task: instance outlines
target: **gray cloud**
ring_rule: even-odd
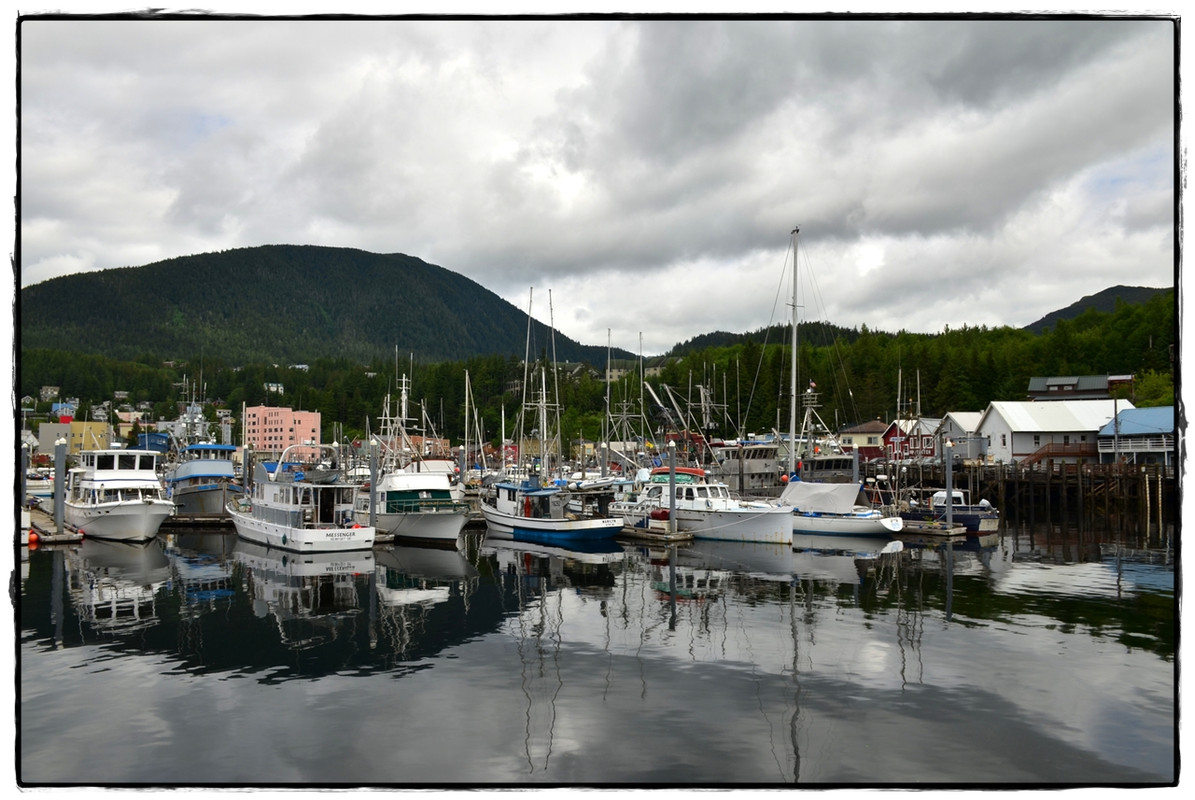
[[[799,224],[824,305],[806,310],[838,324],[929,331],[965,324],[1020,325],[1112,284],[1166,285],[1174,280],[1175,31],[1168,20],[965,19],[785,20],[196,21],[156,22],[25,19],[21,26],[21,286],[73,271],[140,264],[184,254],[277,242],[312,243],[412,254],[470,277],[522,307],[532,285],[539,299],[552,287],[554,322],[570,338],[637,349],[640,333],[649,354],[713,329],[750,330],[772,322],[776,288],[788,269],[789,230]]]

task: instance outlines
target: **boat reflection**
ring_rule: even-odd
[[[433,547],[395,545],[375,548],[378,600],[385,606],[394,607],[416,604],[428,605],[447,601],[455,589],[467,595],[466,586],[475,583],[479,574],[476,568],[463,557],[459,551]]]
[[[565,685],[566,671],[561,668],[570,634],[564,630],[586,618],[586,606],[598,608],[601,617],[608,620],[607,607],[613,601],[618,575],[629,561],[627,551],[613,539],[570,542],[568,546],[533,543],[496,535],[491,527],[480,550],[481,556],[493,560],[494,572],[501,582],[503,597],[514,595],[516,607],[508,613],[502,629],[513,638],[518,653],[521,690],[526,699],[524,738],[524,752],[528,774],[548,771],[556,742],[557,707],[556,700]]]
[[[171,564],[172,580],[180,594],[181,612],[183,617],[194,617],[218,602],[230,602],[235,595],[232,573],[234,561],[233,555],[236,539],[221,532],[188,532],[184,533],[170,533],[160,536],[165,546],[165,553]]]
[[[290,649],[307,649],[321,645],[337,638],[340,621],[358,615],[362,607],[357,578],[374,570],[374,554],[372,550],[355,550],[342,552],[302,553],[281,550],[239,539],[233,551],[235,560],[244,567],[244,578],[255,616],[262,618],[273,616],[283,644]]]
[[[568,546],[522,541],[495,535],[491,528],[480,550],[480,555],[493,559],[498,573],[517,580],[520,588],[520,598],[525,597],[527,591],[536,593],[571,587],[596,587],[613,588],[616,574],[626,559],[626,550],[612,538],[590,542],[570,542]]]
[[[150,627],[157,623],[157,594],[170,580],[170,564],[161,542],[155,539],[137,542],[84,539],[79,545],[66,551],[65,567],[68,591],[79,618],[89,623],[94,630],[111,633],[121,633]]]

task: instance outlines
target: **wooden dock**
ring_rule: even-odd
[[[38,508],[30,509],[30,533],[36,535],[36,545],[52,544],[76,543],[82,541],[83,535],[72,526],[63,521],[63,532],[59,534],[53,516]],[[30,543],[34,542],[32,535],[30,535]]]
[[[694,537],[691,532],[678,530],[672,532],[668,521],[662,520],[650,520],[648,528],[642,528],[631,526],[624,526],[619,534],[618,538],[666,544],[691,541]]]
[[[948,543],[961,543],[967,541],[966,527],[956,525],[949,527],[943,523],[933,522],[906,521],[901,531],[893,534],[892,539],[901,541],[906,545],[934,547]]]
[[[225,513],[220,512],[208,513],[187,513],[177,512],[162,522],[162,529],[168,530],[172,529],[217,528],[228,527],[230,532],[234,532],[231,518]]]

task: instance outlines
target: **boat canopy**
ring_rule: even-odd
[[[803,512],[814,512],[844,514],[852,513],[861,487],[856,483],[818,483],[796,480],[788,483],[777,501],[780,505],[790,505]]]

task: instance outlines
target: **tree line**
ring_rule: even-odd
[[[1088,310],[1039,334],[1008,327],[965,327],[934,334],[879,331],[801,324],[796,378],[799,393],[814,383],[822,402],[821,418],[842,428],[876,418],[889,422],[902,410],[938,418],[952,411],[981,411],[993,400],[1025,400],[1029,379],[1036,376],[1135,374],[1131,400],[1138,406],[1173,405],[1176,349],[1174,290],[1137,305],[1121,303],[1111,312]],[[41,386],[59,386],[61,398],[80,398],[77,418],[87,419],[90,407],[127,391],[129,404],[150,403],[150,422],[177,417],[181,403],[194,394],[206,400],[211,418],[221,405],[238,417],[242,406],[273,405],[320,412],[326,441],[336,430],[355,439],[376,428],[387,393],[396,394],[400,377],[410,380],[411,414],[426,417],[438,435],[460,442],[468,423],[470,440],[479,434],[471,420],[479,418],[486,440],[497,441],[505,419],[508,438],[522,403],[521,385],[525,372],[521,356],[479,355],[464,360],[429,362],[408,355],[367,361],[346,357],[315,359],[305,366],[252,363],[237,365],[203,353],[166,365],[150,355],[131,361],[45,348],[21,350],[19,395],[38,399]],[[704,398],[713,410],[711,435],[728,436],[786,428],[791,381],[791,346],[780,329],[731,337],[703,347],[695,342],[648,362],[619,361],[629,372],[609,385],[604,381],[605,363],[571,364],[554,371],[549,390],[558,390],[562,438],[600,439],[612,413],[643,414],[640,424],[654,430],[664,423],[653,397],[640,389],[640,369],[653,372],[645,380],[667,404],[665,384],[684,411]],[[543,346],[532,358],[547,366],[551,351]],[[474,405],[466,421],[466,375]],[[49,403],[37,403],[35,417],[46,418]]]

